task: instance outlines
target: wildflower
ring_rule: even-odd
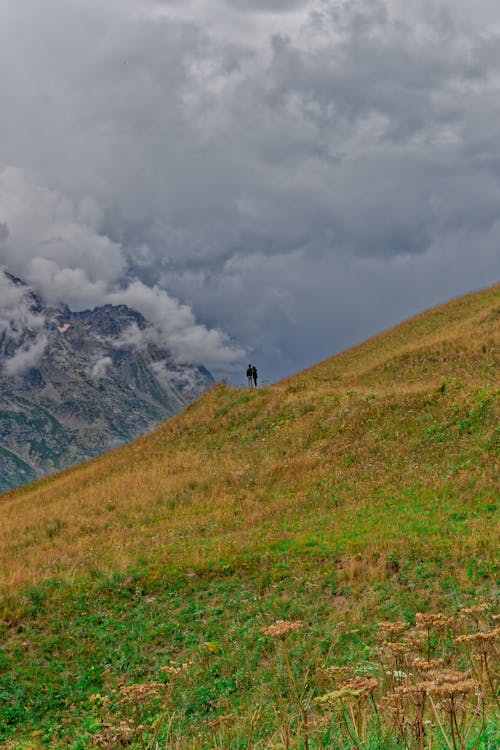
[[[283,640],[293,631],[302,627],[302,621],[299,620],[291,622],[289,621],[279,620],[274,623],[261,630],[262,633],[271,637]]]

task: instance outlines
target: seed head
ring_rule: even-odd
[[[411,684],[407,683],[398,687],[395,692],[402,695],[409,694],[431,695],[436,697],[449,699],[472,692],[477,692],[479,688],[478,682],[471,678],[469,674],[450,670],[436,670],[429,673],[428,678],[420,682]]]
[[[427,629],[433,628],[437,630],[444,629],[450,625],[452,621],[452,618],[448,618],[442,613],[416,613],[416,628]]]
[[[399,621],[394,622],[383,622],[379,623],[379,633],[381,638],[385,640],[398,635],[408,628],[405,622]]]
[[[120,704],[125,705],[127,704],[132,705],[142,704],[152,699],[157,698],[163,693],[165,687],[162,683],[151,681],[152,682],[127,685],[122,686],[120,690],[123,697],[120,701]]]
[[[289,621],[279,620],[274,623],[262,629],[261,632],[265,635],[283,640],[293,631],[302,627],[302,621]]]
[[[450,698],[459,695],[464,695],[479,689],[479,685],[477,681],[472,679],[465,679],[459,682],[444,682],[440,683],[429,681],[427,691],[429,694],[444,698]]]
[[[386,649],[396,655],[399,654],[405,654],[407,650],[405,644],[397,642],[386,641],[382,643],[382,647]]]
[[[237,716],[236,714],[228,714],[226,715],[222,715],[211,721],[207,721],[207,726],[215,732],[225,725],[232,724],[236,720]]]
[[[428,682],[423,681],[419,683],[405,683],[395,688],[395,694],[400,695],[426,695],[428,691]]]
[[[486,647],[493,644],[496,640],[500,639],[500,626],[494,629],[489,631],[460,635],[453,640],[457,643],[469,643],[474,646],[479,647],[481,650]]]
[[[185,662],[179,665],[176,665],[172,662],[170,665],[161,667],[160,671],[174,678],[179,675],[185,673],[189,668],[189,667],[193,665],[193,662]]]
[[[428,661],[419,657],[415,657],[411,662],[411,666],[420,671],[425,672],[432,670],[438,669],[443,666],[445,660],[441,659],[435,659]]]
[[[118,725],[113,725],[108,722],[101,724],[101,732],[93,738],[93,744],[98,747],[104,750],[111,747],[116,747],[128,745],[134,738],[134,737],[145,728],[141,725],[135,727],[131,719],[127,718],[119,721]]]
[[[314,701],[320,704],[329,704],[338,702],[345,698],[354,698],[367,697],[372,694],[378,684],[378,680],[370,674],[363,677],[357,677],[347,681],[336,690],[330,692],[319,697]]]
[[[483,614],[488,610],[488,604],[483,602],[483,603],[471,606],[472,607],[462,607],[459,612],[459,617],[462,619],[474,619],[474,620]]]

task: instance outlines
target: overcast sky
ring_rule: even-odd
[[[235,0],[0,0],[0,264],[35,287],[51,302],[63,300],[76,310],[109,302],[129,304],[160,325],[166,341],[180,359],[203,363],[238,384],[247,361],[256,362],[262,379],[275,380],[310,365],[429,306],[500,280],[500,6],[493,0]]]

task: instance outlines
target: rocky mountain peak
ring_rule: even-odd
[[[139,313],[123,305],[114,306],[109,304],[74,313],[67,305],[49,306],[21,280],[4,272],[3,286],[4,292],[0,301],[0,491],[84,460],[131,440],[180,410],[214,382],[211,374],[203,367],[177,362],[166,347],[156,328]]]

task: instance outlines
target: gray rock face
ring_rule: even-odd
[[[19,280],[9,276],[9,280],[21,292],[26,310],[24,327],[17,324],[0,328],[0,492],[90,458],[133,439],[175,413],[213,384],[214,378],[204,367],[177,363],[159,341],[156,329],[138,313],[125,306],[106,306],[75,313],[66,306],[50,307]]]

